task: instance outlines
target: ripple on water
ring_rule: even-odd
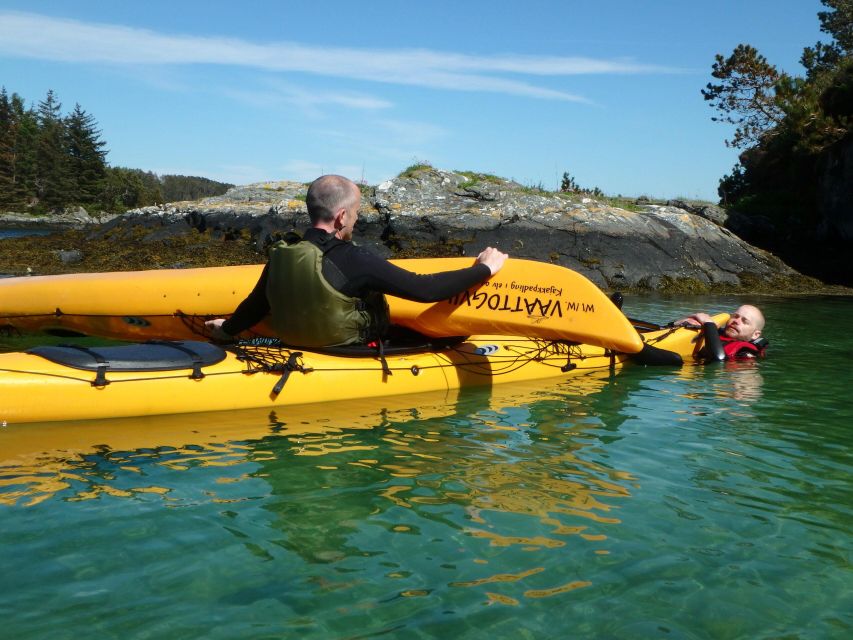
[[[4,621],[4,630],[17,638],[57,637],[57,629],[93,636],[346,638],[359,634],[463,638],[520,637],[637,638],[847,637],[853,624],[849,575],[851,513],[849,408],[846,402],[846,348],[829,349],[822,362],[834,375],[817,375],[819,364],[774,357],[752,366],[686,367],[678,370],[635,368],[602,382],[568,380],[557,388],[480,392],[454,398],[354,409],[339,415],[326,406],[322,417],[284,412],[247,418],[232,432],[174,418],[157,419],[121,436],[135,438],[131,445],[108,444],[109,432],[98,432],[87,446],[48,447],[60,432],[0,465],[0,563],[4,604],[17,614]],[[782,320],[774,320],[776,353],[797,348]],[[21,448],[22,431],[0,433],[0,446]]]

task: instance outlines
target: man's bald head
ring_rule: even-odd
[[[312,182],[307,193],[306,201],[309,217],[313,226],[320,222],[328,223],[333,221],[338,211],[342,208],[348,208],[353,205],[355,201],[360,200],[360,193],[357,185],[345,177],[337,175],[324,175]]]
[[[724,334],[731,338],[747,341],[751,341],[761,337],[763,329],[765,325],[765,319],[762,313],[757,307],[750,305],[742,305],[731,315],[724,329]]]

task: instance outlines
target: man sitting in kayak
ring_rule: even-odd
[[[750,305],[742,305],[733,312],[723,328],[719,330],[708,313],[697,313],[675,322],[675,326],[703,326],[705,342],[703,353],[706,359],[717,360],[763,357],[768,343],[761,335],[766,322],[762,313],[757,307]]]
[[[386,335],[390,320],[384,293],[419,302],[434,302],[449,298],[488,278],[501,269],[508,255],[490,246],[480,253],[472,267],[434,274],[419,275],[396,266],[351,242],[362,196],[357,185],[343,176],[325,175],[315,180],[308,189],[306,203],[312,225],[301,238],[295,233],[270,248],[269,259],[255,288],[237,308],[229,320],[215,319],[205,323],[214,339],[226,341],[254,325],[270,314],[271,325],[280,339],[287,344],[308,347],[320,347],[367,343]]]

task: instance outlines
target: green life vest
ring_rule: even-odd
[[[311,242],[298,240],[294,242],[280,241],[271,248],[269,254],[269,269],[266,292],[271,311],[271,324],[278,337],[286,344],[307,347],[335,346],[364,343],[381,336],[389,325],[389,315],[387,303],[382,293],[370,293],[364,299],[345,295],[334,288],[322,275],[323,251]]]

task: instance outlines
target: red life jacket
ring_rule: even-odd
[[[732,338],[722,335],[720,337],[727,360],[729,359],[764,357],[767,341],[762,338],[760,338],[755,341],[746,341]]]

